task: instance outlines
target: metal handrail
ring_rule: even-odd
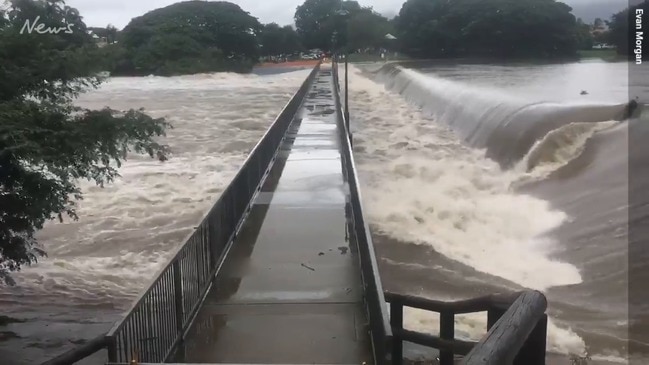
[[[511,364],[522,365],[545,365],[545,359],[547,328],[547,316],[545,312],[547,305],[547,301],[544,295],[537,291],[526,291],[521,294],[498,320],[492,323],[488,332],[463,359],[463,365],[507,365]]]
[[[369,227],[363,216],[363,207],[351,143],[352,138],[347,103],[344,112],[340,100],[340,84],[336,59],[332,62],[335,91],[335,98],[341,129],[342,149],[347,180],[349,184],[354,223],[354,229],[361,255],[361,263],[370,323],[376,364],[390,363],[394,365],[402,364],[403,358],[402,341],[408,341],[440,349],[440,364],[453,364],[455,354],[466,356],[463,363],[467,365],[482,364],[485,358],[488,364],[501,365],[513,363],[531,365],[544,364],[547,324],[547,316],[545,312],[547,302],[542,293],[535,291],[503,295],[497,294],[464,300],[447,302],[412,296],[383,292],[380,281]],[[480,342],[462,341],[454,338],[454,323],[456,314],[483,312],[488,312],[488,333]],[[440,337],[403,329],[403,306],[422,309],[440,313]],[[346,98],[348,91],[348,69],[346,64],[345,90]],[[386,309],[386,299],[390,304],[390,312],[389,321]],[[381,308],[371,308],[377,303],[381,304]],[[389,361],[386,354],[390,354]]]
[[[410,295],[392,293],[385,291],[385,297],[388,302],[398,302],[402,305],[408,307],[441,313],[445,311],[451,311],[456,314],[462,314],[486,311],[498,307],[506,309],[516,300],[520,293],[510,294],[495,294],[461,300],[451,301],[442,301]]]
[[[463,364],[468,365],[488,364],[503,365],[512,364],[513,359],[517,359],[513,364],[530,365],[545,364],[547,317],[545,313],[547,302],[544,295],[537,291],[526,291],[510,294],[497,294],[456,301],[442,301],[408,295],[385,293],[386,298],[390,305],[390,319],[395,341],[392,350],[392,365],[401,365],[403,356],[402,342],[407,341],[441,350],[439,360],[441,365],[455,364],[454,355],[464,355]],[[455,335],[455,314],[487,312],[487,334],[478,342],[456,340]],[[439,336],[403,329],[403,310],[404,306],[440,313]]]
[[[134,359],[143,362],[163,362],[169,359],[189,328],[212,284],[212,279],[220,267],[250,208],[253,199],[268,173],[288,129],[320,67],[319,62],[248,156],[242,167],[193,232],[189,234],[184,245],[177,249],[171,261],[161,269],[144,292],[138,297],[125,316],[116,323],[106,336],[109,362],[128,362]]]
[[[349,130],[349,120],[345,118],[349,113],[343,112],[339,94],[340,88],[338,73],[338,64],[335,57],[332,62],[332,70],[334,82],[334,96],[339,123],[340,135],[342,143],[341,149],[344,162],[344,170],[350,192],[350,204],[352,212],[353,226],[353,232],[358,246],[368,315],[374,355],[376,365],[388,363],[387,356],[390,352],[393,334],[388,317],[387,307],[381,282],[371,234],[369,227],[363,216],[363,205],[358,176],[351,145],[351,134]]]

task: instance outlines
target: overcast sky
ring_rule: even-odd
[[[134,17],[142,15],[148,11],[175,3],[180,0],[66,0],[67,4],[78,9],[83,17],[87,25],[103,27],[111,23],[121,30]],[[293,16],[296,9],[304,0],[230,0],[231,2],[239,4],[243,9],[259,19],[263,23],[275,22],[281,25],[293,24]],[[627,0],[563,0],[574,7],[579,11],[584,13],[576,15],[584,17],[586,21],[591,21],[592,13],[607,19],[614,10],[626,7]],[[391,16],[397,14],[405,0],[357,0],[362,6],[371,6],[378,12]]]

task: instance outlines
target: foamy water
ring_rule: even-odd
[[[397,94],[386,90],[384,86],[362,76],[358,69],[351,68],[350,93],[355,152],[358,159],[367,214],[376,234],[388,235],[400,241],[429,246],[446,257],[488,274],[505,279],[518,286],[543,290],[553,286],[577,284],[583,281],[577,267],[552,257],[557,248],[556,243],[543,235],[570,219],[565,213],[552,209],[547,201],[513,192],[513,185],[523,179],[530,179],[531,174],[522,169],[503,171],[497,163],[484,157],[486,151],[465,147],[451,130]],[[548,349],[562,353],[584,353],[585,342],[569,328],[550,319]],[[485,333],[486,315],[458,316],[457,333],[465,338],[478,339]],[[406,313],[407,327],[429,332],[438,328],[438,318],[433,314],[413,310]]]
[[[533,289],[544,289],[551,286],[580,283],[581,279],[575,267],[546,258],[552,250],[552,243],[542,238],[543,233],[557,227],[567,218],[564,213],[551,209],[547,201],[512,192],[511,185],[526,175],[520,171],[504,171],[494,162],[484,157],[484,151],[465,147],[449,129],[433,120],[395,94],[384,90],[383,86],[365,78],[355,70],[350,86],[354,102],[354,111],[359,124],[354,126],[355,144],[360,151],[359,158],[363,175],[368,177],[362,182],[370,188],[364,193],[369,204],[368,213],[382,230],[410,242],[432,245],[439,252],[477,269]],[[536,275],[539,270],[556,274],[543,277]],[[484,260],[487,253],[490,260]],[[521,211],[531,212],[523,215]]]
[[[35,331],[41,322],[43,326],[53,319],[73,324],[78,318],[97,317],[98,322],[111,323],[116,310],[123,310],[146,285],[202,217],[234,176],[250,151],[310,72],[306,70],[268,76],[242,75],[228,73],[174,77],[113,78],[96,90],[82,96],[77,104],[90,109],[108,106],[115,109],[143,108],[153,117],[165,117],[174,127],[163,141],[170,146],[172,154],[167,162],[143,156],[132,155],[120,170],[121,177],[103,189],[87,181],[80,181],[85,199],[78,204],[79,221],[51,222],[37,235],[50,257],[14,276],[19,285],[14,288],[0,288],[0,299],[4,313],[21,319],[29,311],[29,327],[12,328],[22,339],[22,345],[3,343],[0,353],[7,351],[16,358],[11,364],[29,364],[44,361],[30,344],[49,344],[44,356],[52,356],[71,344],[66,340],[87,336],[79,334],[81,327],[68,326],[58,335]],[[93,312],[93,308],[101,308],[109,312]]]

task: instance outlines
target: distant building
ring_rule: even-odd
[[[596,26],[594,24],[591,28],[591,35],[595,36],[600,35],[609,31],[609,27],[604,23],[601,24]]]
[[[107,38],[105,37],[101,37],[89,30],[88,29],[88,34],[92,37],[97,46],[101,48],[109,44]]]
[[[616,47],[617,46],[604,43],[595,43],[592,48],[595,49],[616,49]]]

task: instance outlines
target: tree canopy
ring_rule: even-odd
[[[80,179],[88,179],[100,185],[110,182],[119,175],[117,169],[130,151],[162,157],[168,148],[154,141],[170,126],[163,120],[151,118],[140,110],[118,111],[107,109],[93,111],[74,106],[73,101],[80,93],[98,86],[103,80],[95,74],[99,69],[97,47],[92,40],[77,10],[67,6],[61,1],[12,0],[9,9],[0,11],[0,125],[0,279],[11,285],[10,272],[37,261],[45,252],[35,239],[35,233],[50,219],[76,218],[75,202],[83,197],[76,183]],[[38,31],[21,33],[26,21],[32,22],[38,17],[41,26],[34,27]],[[72,31],[48,31],[47,29],[64,29]]]
[[[609,41],[617,47],[618,54],[625,55],[630,59],[635,59],[636,56],[633,52],[634,47],[630,47],[630,43],[635,43],[636,37],[636,9],[642,8],[646,10],[649,6],[649,0],[643,2],[625,9],[613,15],[608,23],[610,30],[608,35]]]
[[[594,38],[591,32],[591,25],[584,23],[581,19],[577,19],[576,30],[576,36],[578,48],[582,50],[588,50],[593,48],[594,42]]]
[[[389,33],[395,32],[392,25],[388,19],[375,12],[370,8],[363,8],[349,16],[347,23],[348,42],[348,46],[350,51],[367,48],[378,48],[385,45],[385,36]]]
[[[345,50],[350,51],[365,48],[375,48],[383,45],[385,35],[393,30],[389,20],[376,12],[370,7],[361,7],[357,1],[327,0],[307,0],[297,8],[295,15],[297,30],[307,48],[318,48],[326,50]]]
[[[451,1],[441,0],[407,0],[400,11],[397,21],[397,27],[404,52],[418,57],[454,57],[545,58],[570,57],[575,56],[577,47],[576,20],[568,5],[552,0],[457,0]]]
[[[296,31],[290,26],[281,27],[275,23],[271,23],[264,26],[260,33],[261,53],[262,55],[267,56],[283,54],[290,54],[301,51],[303,49],[300,38]]]
[[[261,25],[256,19],[235,4],[227,2],[185,1],[151,11],[134,19],[120,32],[119,47],[123,49],[114,69],[116,74],[143,75],[153,74],[160,75],[170,75],[192,73],[226,71],[248,71],[256,63],[259,56],[259,48],[257,36],[261,29]]]

